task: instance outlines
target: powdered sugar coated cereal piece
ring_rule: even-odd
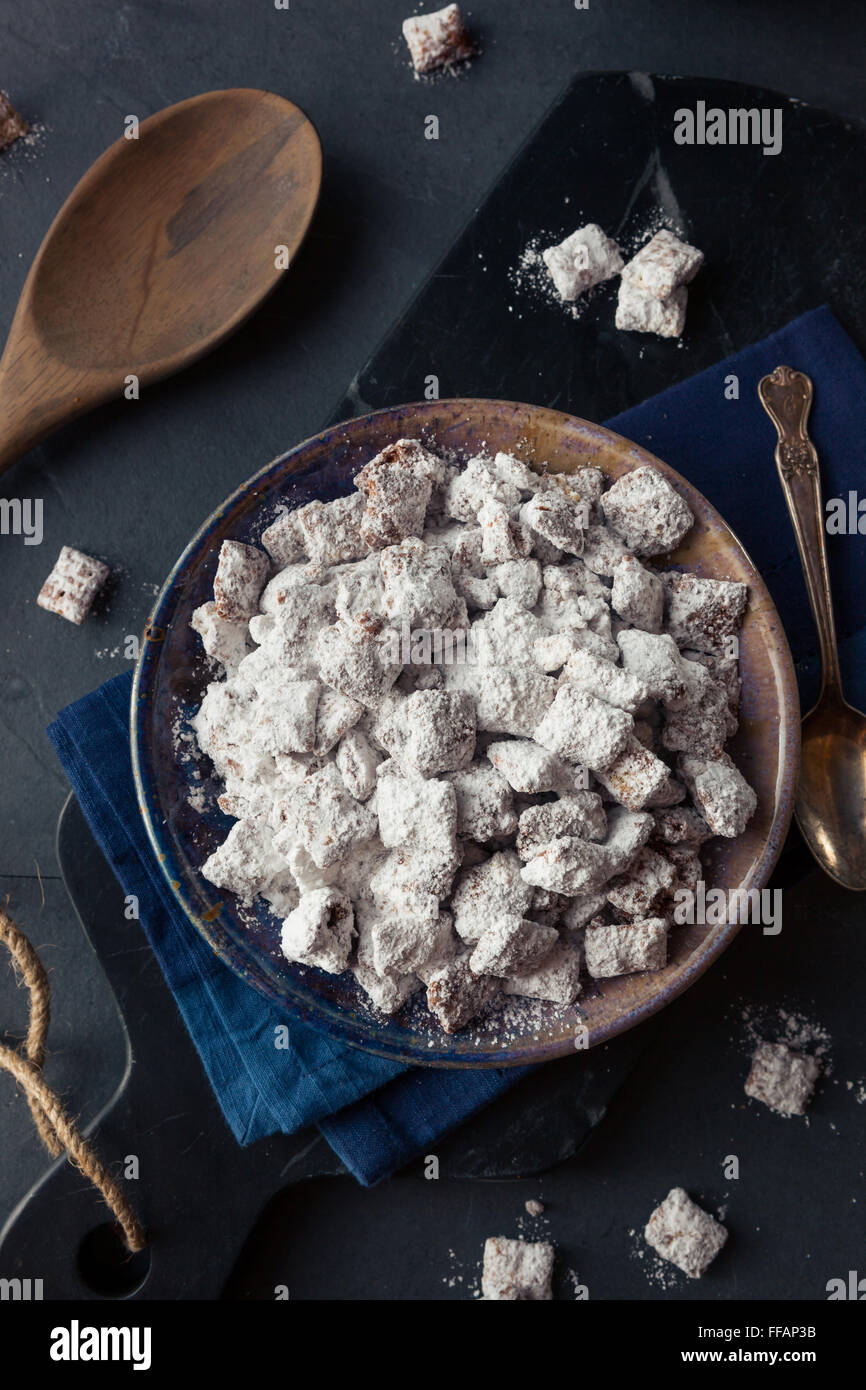
[[[459,521],[475,525],[481,508],[488,502],[501,503],[509,513],[520,503],[521,495],[519,487],[509,480],[497,478],[491,466],[486,460],[477,457],[469,459],[462,471],[449,484],[444,495],[447,514]]]
[[[458,4],[450,4],[438,11],[413,16],[403,21],[402,29],[416,73],[425,74],[444,66],[450,66],[467,60],[475,54],[476,47],[467,30]]]
[[[533,736],[536,742],[568,760],[593,769],[608,767],[625,748],[633,722],[631,715],[566,682],[559,686],[552,704],[536,727]]]
[[[548,956],[558,942],[558,933],[554,927],[541,925],[527,919],[501,918],[481,935],[470,958],[469,965],[473,973],[503,978],[529,970]]]
[[[214,601],[202,605],[193,612],[189,625],[200,635],[205,653],[222,664],[229,674],[235,674],[242,660],[253,650],[248,635],[247,623],[241,622],[231,622],[219,616]]]
[[[650,697],[648,687],[639,677],[607,660],[593,655],[584,650],[578,649],[569,655],[559,678],[559,684],[567,683],[585,691],[608,704],[632,714]]]
[[[515,791],[524,795],[554,791],[562,787],[567,779],[567,769],[560,759],[548,750],[527,739],[513,739],[508,741],[491,743],[487,749],[487,757],[496,769]]]
[[[580,977],[582,954],[578,946],[569,941],[560,940],[540,963],[513,975],[505,981],[504,994],[546,1000],[565,1006],[573,1004],[581,990]]]
[[[296,509],[280,516],[261,533],[261,544],[276,565],[283,568],[303,559],[306,553],[304,537],[298,519],[298,510]]]
[[[271,755],[309,752],[314,749],[316,736],[316,713],[320,695],[320,684],[314,680],[285,681],[278,683],[273,681],[258,687],[250,731],[250,745],[257,751]]]
[[[486,1239],[484,1251],[482,1282],[482,1298],[486,1301],[547,1301],[552,1299],[552,1277],[554,1258],[554,1246],[543,1242],[530,1243],[499,1236]]]
[[[562,242],[543,251],[542,258],[559,296],[563,301],[571,302],[591,287],[612,277],[622,271],[623,261],[616,243],[606,236],[597,224],[590,223],[578,229]]]
[[[375,813],[347,792],[335,764],[329,763],[309,776],[297,787],[292,799],[289,826],[274,837],[278,848],[286,842],[287,835],[299,843],[319,868],[326,868],[343,858],[357,841],[371,838],[376,833],[377,823]]]
[[[452,580],[450,558],[445,550],[426,546],[419,538],[409,538],[401,543],[383,549],[380,556],[380,571],[384,587],[383,602],[386,615],[392,622],[405,622],[412,628],[454,628],[465,625],[465,615],[461,617],[459,602]]]
[[[594,978],[610,978],[638,972],[662,969],[666,963],[666,924],[662,918],[652,918],[621,925],[589,923],[585,933],[586,962],[588,973]]]
[[[685,664],[673,639],[667,634],[652,634],[636,629],[625,629],[619,633],[616,640],[621,653],[624,668],[645,684],[651,698],[659,699],[672,706],[683,703],[688,697],[687,679],[688,673],[683,670]]]
[[[624,282],[659,300],[666,300],[680,287],[691,282],[703,263],[705,257],[701,251],[676,237],[672,232],[663,228],[652,237],[622,269],[622,278]]]
[[[63,546],[54,567],[44,583],[37,597],[37,605],[80,626],[87,615],[97,594],[108,578],[110,571],[107,565],[71,547]]]
[[[628,553],[626,546],[617,533],[606,525],[592,524],[584,531],[584,544],[581,557],[586,568],[596,575],[611,576],[620,562]]]
[[[498,921],[520,919],[526,916],[532,901],[532,888],[522,881],[520,860],[513,850],[499,851],[480,864],[462,871],[456,883],[451,902],[455,931],[465,942],[476,942],[487,929],[495,926]]]
[[[532,493],[539,487],[542,477],[527,464],[513,455],[500,451],[494,456],[492,468],[494,475],[500,482],[509,484],[517,488],[521,493]]]
[[[532,609],[537,602],[541,586],[541,566],[536,559],[518,559],[503,562],[491,568],[489,572],[489,578],[504,597],[511,598],[525,609]]]
[[[625,747],[609,767],[595,770],[596,778],[615,800],[632,811],[641,811],[669,781],[669,770],[666,764],[640,743],[633,733],[629,733]]]
[[[353,923],[354,917],[351,901],[345,894],[333,887],[326,887],[303,895],[298,905],[282,923],[281,950],[288,960],[316,967],[333,974],[341,974],[347,967],[354,935]]]
[[[677,870],[668,858],[645,845],[639,853],[627,873],[619,876],[608,885],[607,901],[619,912],[633,919],[643,919],[661,914],[661,908],[664,901],[673,891],[677,878]]]
[[[398,914],[370,914],[370,938],[375,966],[379,974],[388,975],[419,972],[430,959],[439,960],[451,936],[451,920],[447,913],[436,914],[431,922],[424,916],[413,916],[410,912],[402,911]]]
[[[821,1070],[820,1062],[814,1057],[793,1051],[784,1044],[760,1041],[753,1055],[751,1069],[744,1088],[747,1095],[760,1101],[776,1112],[786,1117],[805,1113]]]
[[[728,1234],[726,1228],[693,1202],[683,1188],[673,1188],[662,1203],[651,1214],[644,1233],[647,1243],[665,1260],[673,1264],[691,1278],[700,1278],[725,1244]]]
[[[453,786],[446,782],[418,777],[400,777],[389,774],[379,779],[376,797],[380,836],[386,847],[428,850],[453,851],[456,840],[456,798]]]
[[[653,839],[668,845],[686,844],[697,846],[712,836],[713,832],[702,816],[691,807],[675,806],[654,811],[654,820]]]
[[[555,681],[534,669],[528,667],[511,670],[504,667],[487,666],[480,669],[477,691],[476,721],[478,730],[494,733],[506,733],[519,736],[531,736],[552,703],[556,690]]]
[[[517,816],[513,808],[512,790],[506,778],[486,762],[476,761],[462,770],[448,774],[448,779],[454,787],[457,801],[457,829],[459,834],[477,841],[484,841],[514,834],[517,823]]]
[[[531,548],[531,536],[521,524],[514,522],[507,507],[500,501],[486,500],[477,515],[482,537],[482,561],[485,566],[492,566],[527,557]]]
[[[643,555],[655,555],[674,549],[694,525],[694,517],[688,505],[656,468],[644,464],[621,476],[603,496],[600,503],[607,525],[620,535],[630,550]]]
[[[641,290],[630,282],[622,280],[619,289],[615,317],[615,328],[624,331],[652,333],[663,338],[681,337],[685,325],[688,291],[684,286],[676,290],[668,297],[661,300]]]
[[[678,764],[681,776],[714,834],[732,838],[741,835],[757,806],[756,794],[727,754],[723,753],[720,759],[711,761],[689,755],[682,756]]]
[[[365,801],[376,788],[376,768],[381,759],[362,732],[356,728],[351,728],[343,735],[336,753],[336,764],[347,790],[359,801]]]
[[[662,577],[666,592],[666,628],[680,647],[688,647],[710,653],[725,653],[731,638],[739,631],[748,600],[748,587],[740,582],[702,578],[690,574],[666,573]]]
[[[325,503],[314,501],[301,508],[296,514],[298,527],[304,539],[306,552],[312,562],[329,566],[354,561],[367,555],[369,546],[361,539],[360,526],[365,507],[364,497],[356,493]]]
[[[469,967],[469,952],[455,958],[431,974],[427,983],[427,1005],[447,1033],[452,1034],[463,1028],[485,1008],[500,992],[500,982],[489,976],[474,975]]]
[[[521,525],[529,528],[531,532],[540,535],[557,548],[573,555],[580,555],[584,549],[585,530],[589,522],[588,507],[584,502],[571,502],[562,489],[551,481],[535,492],[530,500],[521,507],[519,517]]]
[[[317,755],[323,756],[331,750],[358,721],[364,712],[364,705],[338,692],[323,688],[318,696],[315,718],[315,740],[313,750]]]
[[[359,527],[361,538],[371,550],[396,544],[408,536],[420,536],[433,485],[442,476],[443,464],[426,450],[419,441],[402,439],[388,446],[372,459],[355,475],[354,485],[365,497],[365,507]]]
[[[568,836],[574,836],[599,841],[605,838],[607,830],[607,817],[599,794],[588,791],[575,791],[569,795],[560,797],[555,801],[527,807],[520,813],[516,843],[517,852],[523,860],[531,859],[553,840]]]
[[[377,736],[384,747],[407,771],[426,777],[467,767],[472,760],[475,744],[475,707],[471,696],[467,692],[415,691],[402,701],[384,723],[377,727]]]
[[[219,616],[230,621],[246,621],[257,612],[260,595],[270,568],[268,556],[254,547],[230,540],[224,540],[221,545],[217,570],[214,582],[214,598]]]
[[[225,840],[210,856],[201,867],[202,876],[218,887],[235,893],[246,906],[251,904],[255,896],[276,879],[286,875],[286,864],[274,848],[271,833],[261,820],[237,820]]]
[[[624,556],[614,570],[611,603],[614,610],[629,624],[651,633],[660,633],[662,626],[664,603],[664,590],[660,577],[640,564],[635,556]]]
[[[389,649],[385,642],[386,631],[381,620],[361,612],[349,623],[342,619],[335,624],[321,629],[316,638],[315,654],[323,681],[333,689],[371,709],[379,706],[400,672],[402,666],[389,660]]]

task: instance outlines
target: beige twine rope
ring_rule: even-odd
[[[100,1192],[122,1229],[128,1249],[133,1253],[143,1249],[146,1243],[145,1235],[119,1183],[103,1165],[72,1119],[67,1114],[58,1096],[45,1082],[42,1072],[50,1014],[50,988],[47,975],[32,944],[3,909],[0,909],[0,939],[9,951],[19,982],[27,987],[30,997],[30,1018],[23,1053],[0,1042],[0,1067],[11,1073],[27,1095],[30,1108],[42,1142],[54,1158],[65,1150],[68,1158]]]

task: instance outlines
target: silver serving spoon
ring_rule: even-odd
[[[760,401],[774,422],[778,435],[775,456],[780,480],[792,521],[817,630],[822,664],[822,685],[817,704],[803,718],[801,769],[795,804],[796,821],[813,855],[829,876],[848,889],[866,890],[866,716],[843,699],[825,544],[824,514],[817,454],[806,429],[814,391],[809,376],[782,365],[758,383]]]

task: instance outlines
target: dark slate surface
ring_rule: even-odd
[[[57,709],[123,666],[123,638],[143,627],[155,588],[206,511],[266,459],[323,423],[378,343],[573,72],[607,68],[702,73],[775,87],[853,118],[865,117],[861,7],[852,1],[818,11],[811,4],[682,7],[671,0],[577,11],[565,0],[501,0],[474,9],[486,52],[470,72],[453,81],[413,82],[397,37],[403,4],[293,3],[288,13],[244,0],[194,0],[180,10],[147,3],[66,5],[50,0],[35,11],[0,0],[1,81],[27,116],[45,126],[34,142],[0,156],[0,322],[8,323],[29,263],[60,201],[133,112],[141,117],[199,90],[244,84],[273,88],[303,105],[320,130],[326,155],[323,202],[303,257],[274,298],[236,338],[191,371],[148,392],[140,402],[111,405],[43,445],[2,479],[2,495],[45,498],[46,530],[42,548],[1,536],[0,729],[3,805],[0,883],[54,968],[55,1003],[49,1076],[86,1120],[107,1104],[125,1068],[125,1037],[99,968],[84,946],[54,868],[52,836],[66,788],[42,731]],[[682,1090],[662,1071],[616,1142],[609,1118],[591,1152],[611,1135],[606,1198],[582,1163],[565,1206],[593,1200],[595,1255],[614,1289],[622,1263],[601,1235],[635,1219],[675,1174],[663,1136],[670,1130],[682,1152],[681,1123],[663,1100],[672,1093],[703,1116],[710,1102]],[[103,555],[119,572],[111,607],[79,632],[35,608],[34,596],[63,542]],[[0,1213],[10,1209],[44,1168],[25,1107],[6,1078],[0,1078],[4,1158],[0,1166]],[[24,1005],[6,971],[0,975],[0,1027],[21,1035]],[[324,1244],[307,1268],[317,1290],[339,1291]],[[742,313],[759,298],[766,268],[746,266]],[[834,890],[829,897],[841,937],[856,905]],[[773,1235],[797,1255],[795,1223],[782,1210]],[[715,1197],[714,1180],[702,1175],[691,1140],[688,1181]],[[642,1184],[648,1140],[660,1158],[653,1192]],[[819,1174],[835,1160],[824,1142],[804,1155]],[[513,1209],[510,1185],[490,1215],[502,1229]],[[423,140],[423,119],[431,111],[441,118],[440,142]],[[690,1049],[698,1085],[713,1065]],[[608,407],[586,396],[570,404],[598,415]],[[367,1198],[341,1179],[359,1213]],[[551,400],[548,382],[542,392],[521,391],[525,399]],[[482,1164],[496,1146],[490,1132],[482,1143]],[[854,174],[827,169],[827,186]],[[746,1219],[759,1225],[760,1191]],[[822,880],[811,907],[825,910]],[[623,404],[645,393],[636,380]],[[830,986],[818,1002],[829,1019]],[[716,1117],[736,1101],[714,1100]],[[383,1207],[378,1241],[390,1226]],[[840,1121],[839,1146],[850,1155]],[[171,1164],[170,1140],[159,1152]],[[801,1297],[813,1287],[803,1274]]]

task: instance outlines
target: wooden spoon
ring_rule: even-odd
[[[817,704],[803,718],[801,768],[795,803],[796,820],[812,853],[830,877],[849,889],[866,890],[866,716],[843,699],[826,553],[822,497],[817,453],[806,429],[814,389],[808,376],[781,365],[758,383],[759,398],[779,433],[775,456],[785,498],[791,516],[817,630],[822,663],[822,686]]]
[[[274,94],[249,88],[206,93],[162,110],[141,123],[137,139],[120,138],[96,161],[76,186],[51,225],[28,275],[0,365],[0,472],[55,428],[131,387],[130,376],[144,386],[188,365],[232,333],[271,290],[297,251],[312,219],[321,184],[321,148],[313,125],[295,105]]]

